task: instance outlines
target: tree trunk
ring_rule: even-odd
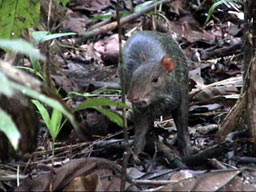
[[[244,74],[244,86],[243,91],[246,92],[246,97],[247,101],[246,110],[247,124],[250,131],[255,141],[256,141],[256,57],[255,53],[256,43],[256,1],[254,0],[247,0],[245,3],[245,30],[246,28],[244,39],[244,67],[245,65]]]

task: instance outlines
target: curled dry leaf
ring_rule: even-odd
[[[38,175],[33,178],[27,177],[21,185],[14,190],[17,191],[47,191],[51,189],[53,191],[57,191],[65,189],[92,191],[90,190],[115,191],[119,191],[121,181],[120,176],[121,170],[119,166],[113,162],[105,159],[97,158],[85,158],[73,160],[59,168],[54,168],[54,171],[42,171],[38,173]]]

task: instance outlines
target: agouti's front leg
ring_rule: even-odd
[[[146,135],[150,129],[151,128],[153,127],[153,120],[152,118],[148,118],[146,112],[144,113],[133,108],[134,114],[134,122],[135,130],[134,147],[134,151],[135,155],[138,155],[143,152],[146,142]]]
[[[179,107],[173,112],[173,116],[177,129],[177,142],[178,146],[181,150],[184,156],[187,157],[192,154],[192,150],[190,140],[188,128],[188,118],[189,102],[187,94],[184,89],[184,93],[180,95],[184,96],[181,99],[181,103]]]

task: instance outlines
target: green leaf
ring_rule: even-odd
[[[114,18],[115,14],[108,12],[110,13],[105,13],[98,16],[96,16],[90,19],[93,20],[91,21],[97,22],[112,18],[113,16]],[[125,17],[131,14],[129,11],[122,11],[121,14],[121,18]]]
[[[84,97],[88,98],[86,97],[91,97],[100,96],[100,94],[95,94],[86,92],[86,93],[71,92],[70,92],[69,91],[69,95],[74,95]]]
[[[73,32],[65,33],[61,33],[51,34],[47,31],[36,31],[32,33],[32,37],[36,40],[37,43],[41,43],[49,40],[55,39],[60,37],[72,35],[76,35],[77,34]]]
[[[62,126],[61,127],[62,116],[63,118],[62,111],[61,113],[58,109],[57,111],[54,107],[52,114],[51,121],[50,131],[54,141],[55,141],[56,138],[60,131]]]
[[[94,97],[98,96],[107,97],[119,96],[120,95],[109,94],[95,93],[97,94],[92,93],[84,92],[86,93],[71,92],[69,92],[69,95],[74,95],[83,97],[87,98],[88,97]]]
[[[24,29],[27,29],[35,27],[38,25],[40,17],[40,0],[5,0],[1,2],[0,15],[0,38],[8,39],[19,38],[20,38],[22,33]]]
[[[33,73],[39,77],[44,81],[45,79],[40,73],[29,67],[23,66],[15,66],[19,69],[21,69],[26,70],[32,73]]]
[[[138,12],[142,10],[156,2],[156,0],[150,0],[152,1],[147,1],[136,6],[134,10],[136,12]]]
[[[211,7],[208,12],[208,14],[207,18],[205,22],[205,25],[208,23],[215,10],[219,5],[224,4],[228,2],[232,2],[241,3],[243,2],[240,0],[220,0],[216,2],[211,6]]]
[[[121,127],[123,126],[123,121],[122,117],[118,114],[110,110],[98,107],[91,107],[103,114],[109,118],[109,120],[113,121],[115,123]]]
[[[45,37],[46,36],[51,33],[47,31],[34,31],[33,33],[32,31],[32,36],[34,40],[38,43],[40,43]]]
[[[32,103],[35,104],[35,105],[40,113],[50,133],[52,137],[53,141],[55,141],[57,136],[58,136],[59,132],[61,130],[62,124],[61,126],[62,116],[63,118],[62,112],[54,108],[51,116],[51,119],[47,110],[44,106],[44,105],[40,103],[40,102],[36,100],[32,100]]]
[[[105,13],[101,15],[93,17],[93,18],[90,19],[95,22],[96,22],[105,20],[110,18],[114,16],[114,14],[109,12],[107,13]]]
[[[127,108],[129,109],[131,108],[127,105],[119,101],[113,101],[109,99],[105,98],[90,98],[88,99],[75,108],[75,111],[81,110],[83,109],[96,107],[103,106],[115,106],[123,108]]]
[[[119,89],[111,89],[101,88],[97,90],[98,91],[99,90],[99,93],[109,92],[112,93],[116,93],[120,95],[121,94],[121,90]]]
[[[40,61],[38,59],[30,58],[34,72],[35,74],[40,72],[41,66]]]
[[[0,71],[0,93],[2,93],[7,96],[11,97],[13,93],[13,88],[9,85],[9,81],[7,77],[6,78],[5,74]]]
[[[45,105],[41,104],[38,100],[34,100],[33,98],[32,102],[37,108],[43,119],[48,129],[50,129],[51,124],[51,120],[49,114],[47,110],[44,106]]]
[[[123,120],[121,116],[120,118],[120,115],[108,109],[105,109],[101,107],[104,106],[115,106],[123,108],[130,108],[129,106],[119,101],[113,101],[107,98],[89,98],[84,102],[77,106],[75,110],[76,111],[88,108],[92,108],[99,111],[100,112],[105,115],[112,121],[119,125],[119,126],[123,126]]]
[[[4,133],[7,137],[14,148],[16,151],[18,148],[19,139],[21,138],[21,137],[20,133],[12,119],[6,112],[0,109],[0,130],[4,132]]]
[[[70,2],[72,1],[70,0],[58,0],[58,3],[61,3],[63,7],[67,7],[65,6]]]
[[[78,132],[80,131],[78,126],[76,123],[74,116],[68,111],[67,110],[60,102],[54,99],[50,98],[45,95],[42,94],[38,92],[33,90],[33,89],[23,86],[13,82],[8,82],[11,87],[12,88],[17,90],[21,92],[26,95],[27,95],[44,103],[57,110],[61,111],[69,120],[73,126]]]
[[[28,56],[37,59],[44,60],[47,58],[40,53],[39,49],[35,48],[29,43],[22,39],[12,40],[8,40],[0,39],[0,48],[6,49],[20,53],[24,54]]]

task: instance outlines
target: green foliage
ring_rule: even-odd
[[[98,16],[96,16],[90,19],[93,21],[96,22],[102,21],[113,17],[116,15],[113,13],[105,13]],[[127,11],[123,11],[121,17],[122,18],[131,14],[131,13]]]
[[[51,107],[55,110],[59,111],[67,117],[75,129],[79,131],[79,129],[75,121],[75,119],[71,112],[68,111],[60,102],[45,95],[30,88],[11,81],[8,81],[7,77],[2,73],[0,73],[0,93],[2,93],[8,96],[9,95],[10,97],[11,92],[14,90],[21,92],[26,95],[35,99],[41,102],[46,104]],[[5,88],[3,90],[3,87],[7,87]]]
[[[23,66],[17,66],[17,68],[26,70],[32,73],[33,73],[44,81],[45,79],[41,73],[40,74],[39,70],[35,69],[35,70],[29,67]]]
[[[240,0],[217,0],[211,7],[208,12],[208,15],[206,20],[205,23],[206,24],[208,23],[211,17],[215,11],[215,10],[219,5],[226,4],[228,2],[242,3],[242,1]]]
[[[122,108],[127,108],[127,109],[131,108],[129,106],[125,104],[120,101],[114,101],[107,98],[90,98],[88,99],[84,102],[78,106],[77,105],[76,110],[80,110],[86,108],[95,107],[95,106],[99,107],[106,106],[114,106]]]
[[[43,60],[47,59],[40,53],[39,49],[38,49],[34,47],[29,43],[24,40],[20,39],[12,40],[8,40],[0,39],[0,48],[6,49],[20,53],[21,53],[28,56],[32,58]]]
[[[87,97],[85,98],[90,97],[94,97],[98,96],[107,97],[119,96],[119,94],[115,94],[114,96],[114,94],[110,94],[98,93],[89,93],[87,92],[83,93],[73,92],[69,92],[69,95],[75,95],[76,96]]]
[[[18,145],[20,137],[21,137],[20,133],[12,119],[6,112],[0,109],[0,115],[1,119],[0,120],[0,129],[7,137],[11,143],[15,150],[19,149],[18,148]]]
[[[103,114],[107,117],[113,122],[120,126],[123,126],[123,120],[121,116],[117,113],[109,109],[106,109],[102,107],[107,107],[114,106],[122,108],[127,108],[129,109],[130,107],[123,103],[119,101],[114,101],[110,99],[106,98],[89,98],[87,97],[94,97],[98,96],[105,97],[116,96],[120,95],[120,90],[104,89],[103,89],[98,93],[94,94],[90,93],[84,93],[70,92],[69,95],[73,95],[85,97],[88,98],[86,101],[82,103],[78,106],[76,107],[75,111],[84,110],[82,109],[92,108],[98,111]],[[105,94],[104,92],[119,93],[117,94]]]
[[[122,127],[123,125],[123,118],[117,113],[108,109],[105,109],[100,107],[94,106],[96,107],[90,107],[98,111],[107,117],[108,117],[108,119],[115,123],[119,126]]]
[[[16,151],[18,147],[18,143],[20,138],[20,134],[15,124],[7,113],[0,109],[0,130],[4,132],[9,140],[13,146]],[[3,85],[1,86],[0,87],[0,94],[4,94],[8,96],[11,96],[13,93],[13,91],[10,85],[9,86],[9,81],[5,75],[1,72],[0,73],[0,85]]]
[[[36,31],[32,33],[32,36],[33,38],[38,44],[49,40],[55,39],[60,37],[72,35],[76,35],[76,33],[72,32],[66,33],[62,33],[50,34],[50,32],[46,31]]]
[[[120,89],[114,89],[106,88],[108,89],[104,88],[101,88],[97,90],[99,92],[97,93],[102,93],[106,92],[111,93],[115,93],[119,95],[120,97],[121,91]],[[116,95],[111,95],[114,96]]]
[[[67,7],[65,6],[70,2],[72,1],[70,0],[59,0],[57,1],[59,5],[60,3],[63,7]]]
[[[11,97],[13,93],[13,89],[12,88],[9,84],[9,80],[8,79],[5,75],[5,74],[0,71],[0,95],[1,93],[9,97]]]
[[[4,0],[0,1],[0,17],[0,38],[8,39],[15,38],[20,38],[21,35],[24,29],[27,29],[35,27],[39,22],[40,16],[40,0]]]
[[[35,99],[33,102],[37,107],[47,125],[54,142],[63,124],[61,125],[63,114],[68,118],[75,129],[78,130],[78,127],[76,123],[73,115],[58,101],[48,97],[30,88],[8,80],[4,73],[0,72],[0,93],[4,94],[11,98],[14,90],[22,92],[22,93]],[[40,52],[37,48],[35,48],[29,43],[21,39],[15,40],[0,40],[0,48],[6,49],[27,55],[31,60],[34,70],[27,67],[23,67],[24,69],[32,71],[43,79],[45,78],[39,73],[40,67],[39,59],[41,60],[45,60],[45,58]],[[17,149],[20,136],[20,134],[15,124],[7,113],[1,110],[0,111],[0,129],[5,133],[15,149]],[[50,34],[47,32],[43,32],[39,33],[34,33],[34,36],[38,43],[64,36],[69,35],[74,35],[75,33]],[[39,101],[40,101],[52,107],[53,111],[51,117],[51,119],[47,111],[44,107]],[[1,8],[0,11],[1,14]]]
[[[45,77],[40,73],[41,71],[41,65],[39,60],[38,59],[30,58],[32,65],[34,74],[39,76],[42,80],[45,80]]]
[[[33,104],[36,106],[44,121],[51,135],[54,142],[55,142],[56,138],[58,135],[60,131],[64,124],[65,123],[61,124],[63,115],[62,112],[54,108],[52,112],[51,118],[47,110],[42,103],[41,103],[37,100],[32,100]]]
[[[78,130],[78,127],[73,116],[71,112],[70,112],[58,101],[40,93],[30,88],[28,88],[24,86],[10,82],[12,87],[19,91],[20,91],[24,94],[29,96],[46,104],[54,109],[59,111],[65,115],[70,121],[74,128]]]
[[[147,1],[136,6],[134,10],[136,12],[138,12],[142,10],[156,2],[156,0],[149,0],[151,1]]]
[[[92,108],[98,111],[106,116],[112,121],[118,125],[121,126],[123,126],[123,120],[121,116],[119,114],[108,109],[103,108],[103,107],[110,106],[115,106],[117,107],[129,109],[130,107],[123,103],[119,101],[114,101],[107,98],[89,98],[84,102],[80,104],[80,105],[76,107],[75,111],[81,110],[83,109]]]
[[[20,53],[22,53],[30,57],[31,62],[33,67],[33,69],[29,68],[31,67],[18,66],[18,68],[24,69],[29,71],[40,77],[42,80],[46,80],[40,72],[40,63],[38,59],[45,59],[45,57],[41,54],[40,53],[38,49],[33,47],[31,44],[21,39],[15,40],[1,40],[0,38],[0,47],[6,49]],[[47,31],[37,31],[32,33],[32,36],[37,43],[37,44],[50,40],[60,37],[71,35],[75,35],[77,33],[65,33],[51,34]]]
[[[115,15],[112,13],[105,13],[98,16],[94,16],[96,17],[91,18],[91,20],[97,22],[105,20],[113,17]]]

